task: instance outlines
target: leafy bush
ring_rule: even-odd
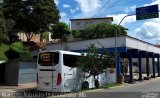
[[[6,55],[5,56],[5,52],[9,50],[9,46],[5,44],[0,44],[0,60],[4,60],[7,61],[8,59]]]
[[[98,24],[92,25],[83,30],[79,31],[73,31],[73,33],[72,33],[75,38],[88,39],[103,38],[110,37],[114,37],[116,32],[117,32],[117,36],[123,36],[127,35],[127,31],[128,29],[122,26],[119,26],[115,24],[102,23]]]
[[[7,41],[7,35],[5,34],[0,34],[0,44],[8,42]]]
[[[29,60],[32,59],[31,53],[30,52],[28,48],[22,45],[24,44],[21,42],[15,42],[10,45],[10,49],[6,52],[6,54],[9,60],[11,60],[21,58],[25,60]]]

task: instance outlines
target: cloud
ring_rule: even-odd
[[[81,9],[82,13],[86,13],[84,14],[96,11],[99,7],[100,9],[101,4],[101,0],[75,0],[78,4],[80,8],[80,11]]]
[[[154,21],[148,21],[144,23],[136,29],[134,31],[135,37],[150,43],[155,44],[160,44],[160,29],[158,25],[160,24],[160,22],[156,21],[158,22]]]
[[[79,11],[79,8],[77,7],[74,9],[70,9],[70,11],[73,15],[76,11]]]
[[[69,25],[69,21],[68,16],[65,12],[61,12],[60,14],[61,18],[60,21],[63,22],[64,22]]]
[[[70,8],[72,6],[65,4],[63,4],[63,7],[66,8]]]
[[[60,19],[61,22],[65,22],[68,26],[70,22],[68,18],[68,17],[64,17]]]
[[[134,12],[136,8],[135,4],[134,6],[129,7],[128,6],[125,10],[126,13],[133,12]]]
[[[57,6],[59,4],[59,0],[54,0]]]
[[[156,4],[160,5],[160,0],[152,0],[153,2],[148,4],[144,4],[144,6],[155,5]],[[160,11],[160,6],[159,9]]]
[[[118,14],[116,15],[107,15],[107,17],[113,17],[114,21],[112,22],[115,24],[119,24],[121,20],[124,18],[124,20],[121,22],[121,26],[122,25],[124,26],[128,24],[136,21],[136,19],[135,15],[126,17],[125,19],[124,17],[128,14]]]
[[[160,0],[152,0],[153,2],[148,4],[144,4],[144,6],[154,5],[158,4],[159,6],[159,11],[160,9]]]
[[[66,13],[62,12],[60,14],[61,18],[66,17],[68,15]]]
[[[160,40],[160,27],[159,29],[160,22],[146,22],[142,24],[139,28],[135,29],[135,31],[138,37],[142,39],[145,39],[150,40],[148,39],[155,40]]]

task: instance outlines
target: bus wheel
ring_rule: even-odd
[[[82,83],[82,90],[84,90],[89,89],[89,83],[86,81]]]

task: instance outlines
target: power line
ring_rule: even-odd
[[[91,19],[97,15],[100,11],[106,7],[106,5],[112,0],[108,0],[104,5],[104,6],[101,7],[91,18]],[[77,30],[81,28],[85,25],[86,25],[86,21],[81,27],[77,28]]]
[[[94,15],[95,17],[97,13],[98,14],[101,10],[105,8],[106,6],[110,1],[111,0],[108,0],[103,7],[96,12],[92,17],[93,19]]]

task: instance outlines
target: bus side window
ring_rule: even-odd
[[[53,58],[54,64],[58,64],[59,62],[59,53],[53,53]]]
[[[63,58],[64,62],[63,60],[65,66],[72,67],[76,67],[75,64],[78,59],[78,56],[76,55],[71,55],[65,54],[64,53]]]

